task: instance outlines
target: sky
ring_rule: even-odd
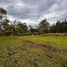
[[[67,0],[0,0],[0,7],[5,8],[3,9],[7,10],[8,14],[8,18],[11,20],[12,20],[16,19],[21,21],[24,22],[25,22],[29,25],[31,25],[36,26],[41,20],[46,19],[47,19],[47,21],[51,24],[55,23],[57,20],[63,20],[67,19]]]

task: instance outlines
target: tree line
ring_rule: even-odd
[[[51,25],[49,23],[46,19],[42,20],[39,24],[38,27],[34,28],[30,25],[29,28],[26,23],[23,23],[19,21],[14,20],[16,21],[14,21],[12,22],[14,23],[10,22],[11,21],[7,19],[6,18],[0,26],[0,35],[36,35],[48,33],[67,33],[67,21],[66,20],[62,21],[57,21],[55,24]]]

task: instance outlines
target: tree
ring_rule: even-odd
[[[39,25],[39,32],[42,34],[50,32],[49,31],[49,26],[50,28],[49,24],[46,19],[45,19],[41,21]]]
[[[12,23],[13,22],[10,23],[11,29],[11,35],[16,35],[17,34],[16,30],[16,26],[17,22],[16,20]]]
[[[56,24],[51,26],[50,31],[53,33],[67,33],[67,21],[65,20],[63,21],[57,21]]]
[[[17,22],[19,23],[17,24],[16,29],[17,33],[26,34],[28,30],[28,28],[26,24],[26,23]]]
[[[61,32],[64,33],[64,32],[67,33],[67,21],[65,20],[66,21],[62,21],[61,24]]]
[[[56,27],[56,32],[59,33],[61,32],[61,22],[59,21],[56,22],[56,26],[55,29]]]
[[[52,33],[56,33],[56,25],[54,23],[51,27],[50,25],[50,32]]]
[[[3,27],[2,28],[4,36],[5,35],[9,35],[11,31],[10,28],[9,22],[11,22],[7,19],[6,18],[3,22]]]

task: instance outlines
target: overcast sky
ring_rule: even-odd
[[[41,21],[41,20],[46,18],[50,23],[50,24],[54,23],[54,21],[58,20],[62,20],[67,19],[67,0],[0,0],[0,7],[2,7],[8,11],[8,16],[11,20],[15,20],[13,19],[15,18],[19,20],[22,20],[23,22],[27,22],[27,24],[31,24],[34,25],[39,24],[37,23]]]

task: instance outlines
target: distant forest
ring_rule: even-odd
[[[8,19],[7,18],[3,20],[2,17],[1,16],[1,12],[2,14],[3,9],[0,9],[0,20],[1,20],[3,21],[0,21],[0,34],[1,36],[6,35],[33,35],[31,34],[36,35],[48,33],[67,33],[67,20],[62,21],[58,21],[52,25],[50,25],[48,21],[47,20],[47,19],[42,20],[39,24],[38,27],[34,28],[30,25],[29,24],[29,28],[26,23],[23,23],[19,21],[16,21],[16,20],[12,22]],[[4,12],[3,13],[7,14],[5,13],[8,11],[6,11]]]

